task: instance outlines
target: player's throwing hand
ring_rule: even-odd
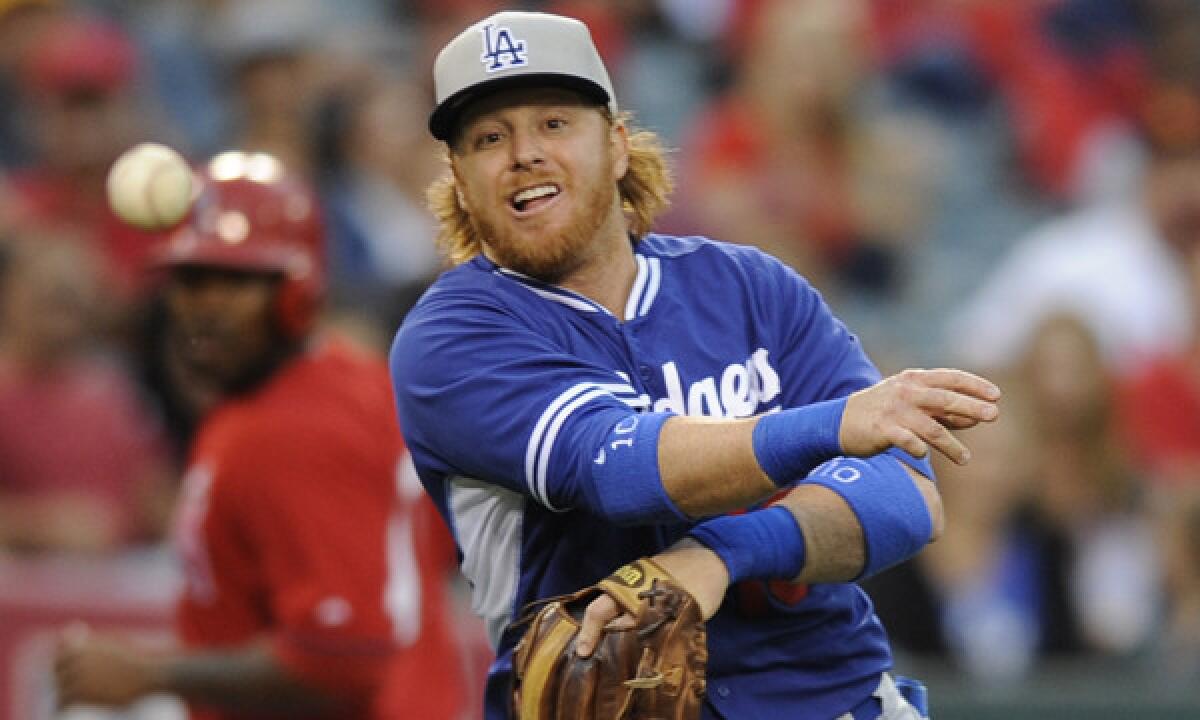
[[[862,457],[874,455],[895,446],[919,458],[931,447],[956,463],[963,464],[970,460],[969,450],[949,430],[970,428],[979,423],[994,421],[999,414],[1000,389],[988,380],[964,371],[953,369],[908,369],[850,395],[846,403],[839,432],[839,441],[845,454]]]

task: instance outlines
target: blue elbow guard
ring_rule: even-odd
[[[841,398],[785,410],[761,416],[753,431],[752,438],[754,454],[761,468],[776,485],[782,487],[804,477],[823,462],[842,453],[839,440],[840,425],[847,398]]]
[[[866,459],[843,457],[836,458],[818,467],[804,482],[824,486],[839,494],[856,514],[864,534],[866,559],[863,570],[855,580],[866,578],[903,561],[919,552],[932,537],[932,521],[923,496],[901,462],[890,454],[881,454]]]
[[[663,487],[658,462],[658,442],[663,423],[671,416],[666,413],[647,413],[638,415],[631,414],[614,425],[593,460],[590,486],[585,490],[593,507],[604,517],[620,525],[632,525],[688,521],[687,517],[674,504]]]
[[[707,521],[693,528],[688,534],[717,554],[725,564],[732,582],[751,579],[772,580],[792,580],[800,574],[806,559],[806,545],[802,532],[791,511],[784,507],[774,506],[744,514],[718,517]]]

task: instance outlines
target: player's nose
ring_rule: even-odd
[[[521,129],[513,130],[510,146],[512,165],[513,170],[527,169],[543,163],[545,159],[544,149],[537,133]]]

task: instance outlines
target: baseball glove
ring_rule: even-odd
[[[523,622],[530,624],[514,651],[513,713],[518,720],[652,720],[693,720],[698,718],[705,690],[706,632],[699,605],[663,568],[647,558],[622,567],[601,582],[579,592],[536,603],[527,609]],[[620,608],[635,619],[634,626],[626,630],[606,629],[589,658],[579,658],[574,649],[586,606],[603,592],[611,596]]]

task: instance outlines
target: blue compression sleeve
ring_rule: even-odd
[[[647,413],[638,415],[630,414],[613,426],[592,463],[591,482],[584,488],[591,505],[604,517],[620,525],[631,525],[680,522],[689,520],[675,505],[663,487],[658,462],[658,442],[662,426],[672,414],[666,413]]]
[[[792,512],[785,507],[774,506],[740,515],[721,516],[707,521],[693,528],[688,534],[717,554],[727,567],[732,582],[750,579],[770,580],[774,579],[791,580],[800,574],[806,559],[806,546],[802,532]]]
[[[824,486],[839,494],[853,510],[858,519],[864,533],[866,557],[863,571],[855,580],[871,576],[914,555],[928,543],[932,535],[932,521],[923,496],[901,462],[892,455],[887,453],[863,459],[844,457],[835,458],[818,467],[804,482]]]
[[[753,450],[758,463],[773,482],[782,487],[802,478],[823,462],[842,453],[838,438],[846,397],[764,415],[759,420],[752,434]]]

